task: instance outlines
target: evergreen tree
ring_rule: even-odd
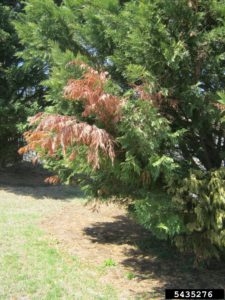
[[[48,166],[58,171],[61,178],[68,179],[78,172],[87,173],[94,184],[95,194],[99,196],[115,195],[118,197],[131,199],[133,213],[141,223],[162,238],[171,238],[181,250],[194,251],[198,260],[217,255],[224,249],[225,192],[223,187],[225,178],[224,169],[225,147],[224,138],[225,128],[224,115],[225,109],[224,74],[225,46],[225,0],[143,0],[139,1],[97,0],[65,0],[58,6],[54,1],[26,0],[25,12],[15,24],[25,50],[21,53],[26,61],[30,61],[35,55],[48,67],[49,79],[43,83],[48,90],[45,98],[50,102],[46,115],[39,115],[33,119],[32,124],[38,123],[37,128],[27,135],[28,146],[24,150],[35,149],[44,157]],[[96,147],[104,155],[100,158],[90,156],[94,141],[85,139],[85,126],[91,132],[96,133],[96,127],[101,130],[102,141],[98,140]],[[114,143],[114,152],[109,151],[110,143]],[[79,121],[82,128],[78,133]],[[109,79],[103,70],[109,72]],[[89,165],[94,161],[94,168]],[[70,135],[74,131],[73,139]]]
[[[42,66],[42,62],[34,59],[34,57],[31,62],[25,64],[23,59],[17,56],[16,55],[17,51],[22,50],[22,46],[19,41],[18,37],[13,24],[12,23],[17,17],[18,12],[20,12],[22,8],[20,1],[4,1],[0,5],[0,37],[1,41],[0,46],[0,140],[1,144],[0,151],[0,165],[5,166],[8,162],[12,163],[21,158],[17,155],[17,150],[19,146],[19,140],[22,136],[22,132],[26,123],[27,116],[31,115],[37,111],[43,103],[43,88],[39,86],[40,80],[45,78]]]

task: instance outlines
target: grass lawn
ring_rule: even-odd
[[[56,211],[66,204],[64,202],[49,199],[41,200],[36,200],[29,196],[17,195],[1,190],[0,193],[0,299],[27,299],[47,300],[62,299],[118,299],[115,289],[108,285],[101,283],[100,277],[102,270],[96,266],[86,265],[77,258],[61,251],[57,246],[57,242],[46,237],[39,226],[42,219],[48,214]],[[74,201],[82,201],[80,198]]]

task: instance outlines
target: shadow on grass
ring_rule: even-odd
[[[128,244],[134,246],[124,253],[126,258],[122,262],[123,265],[129,268],[135,275],[137,280],[141,281],[145,280],[147,281],[152,279],[157,280],[163,283],[163,288],[158,288],[147,290],[145,294],[137,295],[137,299],[163,299],[165,288],[225,288],[225,263],[215,265],[213,269],[193,269],[193,259],[190,257],[181,255],[173,246],[166,242],[158,240],[140,226],[125,216],[117,216],[113,222],[101,222],[93,223],[92,226],[84,229],[85,234],[95,243],[108,244],[115,244],[119,245]]]
[[[34,166],[30,163],[22,163],[15,167],[7,168],[0,170],[0,189],[13,193],[17,195],[27,196],[31,196],[37,199],[42,199],[49,198],[68,201],[74,198],[85,198],[79,187],[75,186],[55,185],[49,185],[44,182],[46,178],[52,175],[52,174],[45,170],[40,166]]]
[[[48,198],[50,198],[55,200],[68,201],[66,202],[71,201],[76,198],[84,199],[85,201],[85,197],[81,190],[77,187],[63,186],[63,185],[39,187],[41,186],[34,187],[26,186],[17,186],[1,185],[0,183],[0,190],[3,190],[8,192],[13,193],[18,196],[18,195],[25,196],[30,196],[36,199],[41,200]]]

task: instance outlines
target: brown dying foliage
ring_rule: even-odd
[[[112,137],[103,129],[99,129],[94,125],[90,125],[84,122],[77,122],[76,117],[58,115],[38,113],[38,114],[31,118],[29,120],[30,125],[38,124],[34,130],[26,132],[24,135],[27,143],[27,145],[19,150],[20,155],[31,150],[41,150],[41,152],[50,156],[54,156],[58,149],[62,149],[63,156],[66,156],[68,147],[75,145],[87,145],[87,159],[94,169],[99,168],[100,164],[100,152],[109,157],[113,161],[115,156],[113,144],[114,144]],[[72,160],[76,158],[76,154],[73,150],[68,159]]]
[[[46,183],[55,185],[61,182],[60,178],[56,175],[48,177],[43,181]]]
[[[215,103],[214,106],[219,110],[223,112],[224,110],[225,112],[225,105],[221,103]]]
[[[79,64],[80,68],[85,70],[83,75],[81,79],[71,79],[68,83],[64,90],[64,98],[75,101],[79,100],[84,102],[85,108],[82,116],[86,117],[93,114],[107,127],[109,123],[113,124],[119,121],[121,114],[121,107],[122,101],[117,97],[104,92],[104,86],[108,80],[107,78],[108,72],[99,72],[90,67],[83,63],[77,62],[72,62],[69,64]]]

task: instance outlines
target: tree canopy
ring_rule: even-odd
[[[225,93],[224,89],[225,75],[224,65],[225,57],[225,0],[174,0],[170,1],[158,0],[125,1],[111,0],[67,0],[57,3],[52,0],[27,0],[23,12],[19,15],[19,19],[14,22],[23,48],[20,54],[25,62],[31,62],[34,57],[40,62],[48,77],[42,84],[46,92],[47,110],[31,119],[31,131],[26,134],[28,144],[21,152],[33,149],[44,159],[46,166],[58,172],[60,179],[68,182],[75,174],[83,186],[92,190],[93,194],[99,197],[115,197],[119,200],[127,199],[131,213],[145,226],[161,238],[170,238],[182,250],[195,252],[197,260],[219,255],[225,245],[224,226],[225,213],[224,168],[225,144],[224,140],[225,126]]]
[[[43,104],[43,94],[44,88],[38,83],[45,78],[45,74],[43,73],[41,68],[42,62],[34,58],[29,62],[25,62],[22,57],[17,56],[17,52],[22,50],[23,48],[20,42],[14,26],[12,22],[17,19],[18,14],[22,9],[22,5],[20,1],[3,1],[0,5],[0,31],[1,35],[0,52],[0,131],[0,137],[1,145],[5,145],[0,150],[0,165],[5,165],[14,162],[20,158],[17,153],[19,143],[18,140],[21,137],[25,127],[27,116],[31,115],[38,111],[39,107]]]

